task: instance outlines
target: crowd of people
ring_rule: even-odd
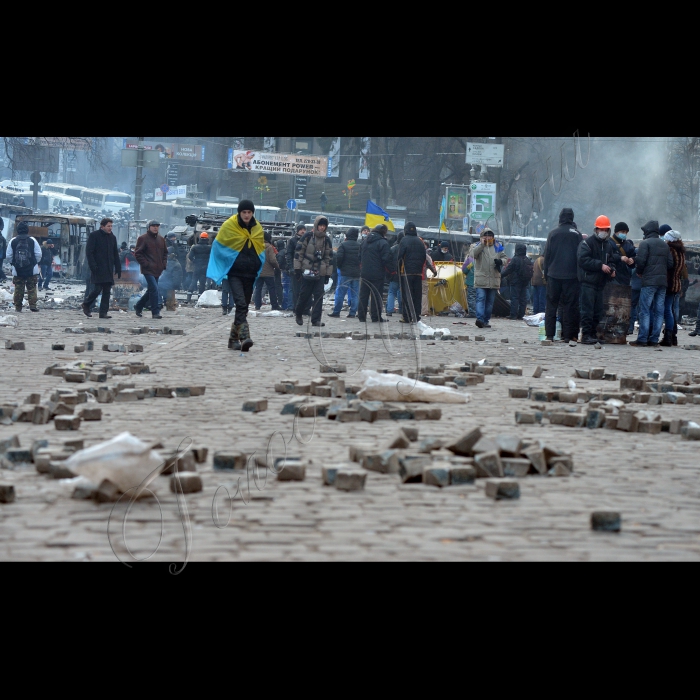
[[[533,314],[544,314],[545,337],[555,339],[557,322],[561,322],[561,341],[592,344],[604,341],[598,329],[603,313],[604,292],[608,284],[628,288],[631,312],[627,334],[633,334],[636,320],[640,329],[633,346],[677,345],[680,296],[689,284],[685,250],[681,232],[652,220],[641,227],[643,240],[635,247],[627,223],[612,224],[607,216],[598,216],[591,236],[579,232],[572,208],[561,209],[558,226],[549,233],[544,250],[532,260],[524,243],[517,243],[511,260],[491,229],[485,227],[460,261],[455,262],[448,243],[440,242],[433,250],[419,237],[415,223],[407,222],[390,246],[385,225],[349,229],[335,253],[324,214],[316,218],[312,228],[300,223],[286,245],[275,243],[255,218],[255,205],[248,199],[238,204],[238,213],[226,221],[210,241],[207,230],[192,235],[183,267],[174,232],[161,237],[159,221],[151,221],[134,246],[117,248],[111,217],[102,218],[99,229],[90,233],[85,250],[90,276],[82,309],[89,318],[100,295],[99,318],[108,318],[111,288],[124,270],[137,265],[146,291],[133,308],[138,317],[148,308],[154,319],[161,319],[161,308],[176,309],[175,292],[185,286],[189,297],[196,289],[201,295],[209,285],[221,286],[223,315],[235,313],[228,346],[238,350],[252,347],[247,319],[250,302],[260,311],[266,291],[272,310],[291,310],[300,326],[309,315],[312,326],[321,327],[323,297],[332,275],[337,274],[334,305],[329,317],[339,318],[347,299],[348,318],[383,323],[398,310],[403,323],[416,323],[429,312],[427,271],[438,274],[434,262],[459,264],[463,272],[469,313],[478,328],[489,328],[497,293],[508,287],[511,319],[523,319],[531,301]],[[41,246],[28,235],[27,223],[20,222],[12,242],[0,251],[12,266],[15,308],[20,312],[26,291],[30,310],[37,311],[37,287],[48,289],[52,274],[53,244],[49,240]],[[700,335],[700,317],[691,336]]]

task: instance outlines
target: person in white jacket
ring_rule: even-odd
[[[27,293],[30,310],[38,313],[37,303],[38,299],[37,286],[39,271],[39,265],[42,255],[41,249],[36,239],[28,235],[28,225],[23,220],[16,225],[16,235],[10,242],[7,249],[7,261],[12,265],[13,282],[15,286],[14,297],[14,304],[17,312],[21,312],[25,289]]]

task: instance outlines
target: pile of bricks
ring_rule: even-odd
[[[95,360],[90,362],[55,363],[45,368],[44,375],[62,377],[65,381],[79,383],[87,381],[104,382],[108,379],[115,376],[129,376],[133,374],[148,374],[152,373],[148,365],[136,360],[116,362]]]
[[[524,477],[531,474],[555,476],[569,476],[573,471],[573,460],[571,455],[562,452],[540,441],[526,441],[515,435],[500,435],[493,439],[484,436],[480,428],[476,427],[468,430],[452,441],[429,438],[413,446],[418,439],[418,429],[402,428],[380,449],[353,445],[349,449],[349,459],[367,470],[398,475],[402,483],[420,482],[440,487],[473,483],[476,478],[503,479],[507,477]],[[506,495],[509,490],[513,493],[520,490],[500,487],[492,494],[494,498],[518,497]]]
[[[21,406],[15,403],[3,404],[0,408],[0,419],[5,424],[17,422],[25,422],[42,425],[52,420],[57,430],[77,430],[83,420],[90,421],[102,420],[102,413],[99,407],[83,405],[88,403],[88,391],[58,390],[52,394],[48,402],[42,403],[40,394],[30,394]]]

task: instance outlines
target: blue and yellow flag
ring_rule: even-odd
[[[446,197],[447,196],[443,195],[440,211],[439,231],[448,233],[449,232],[446,226],[445,220],[447,207]]]
[[[250,232],[238,224],[238,215],[234,215],[223,224],[213,242],[206,275],[218,285],[228,273],[233,265],[239,253],[246,244],[253,246],[261,262],[261,269],[265,262],[265,252],[264,231],[261,225],[257,221]]]
[[[369,226],[371,229],[380,224],[386,225],[388,230],[393,232],[395,229],[394,225],[389,216],[383,209],[370,200],[367,203],[365,225]]]

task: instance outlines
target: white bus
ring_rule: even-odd
[[[97,209],[104,212],[116,212],[132,208],[131,196],[126,193],[102,189],[85,189],[81,195],[82,202],[87,207]]]
[[[42,186],[42,192],[54,192],[82,199],[82,194],[88,187],[67,183],[51,183],[44,183]]]

